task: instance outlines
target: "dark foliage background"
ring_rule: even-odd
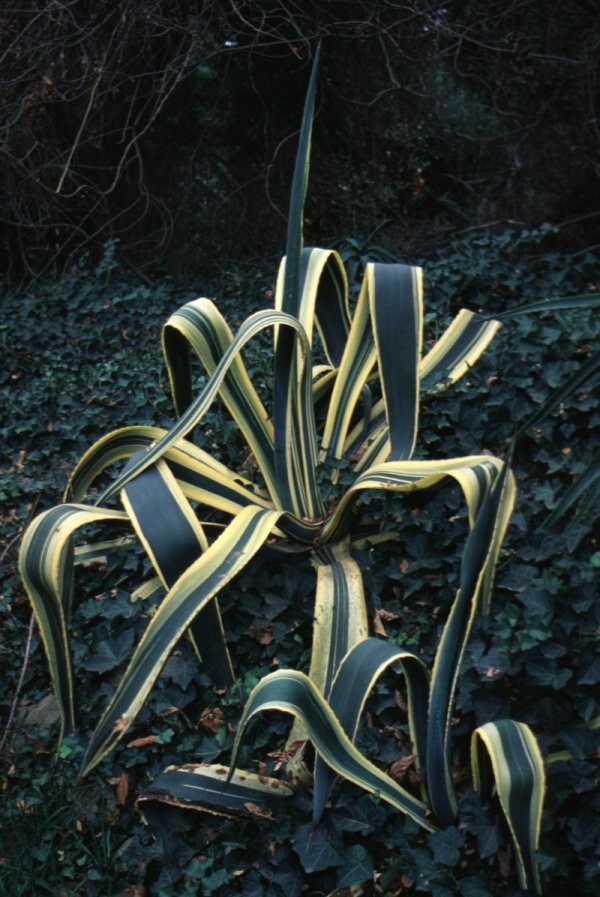
[[[255,563],[225,594],[221,604],[239,679],[232,691],[219,696],[201,676],[184,642],[178,647],[127,740],[83,783],[76,779],[83,743],[69,738],[56,756],[57,723],[42,649],[34,629],[27,649],[30,613],[15,567],[21,533],[30,517],[57,502],[76,457],[108,430],[133,422],[165,423],[173,419],[158,344],[160,326],[171,311],[200,292],[214,296],[234,327],[252,309],[271,304],[274,272],[265,266],[228,270],[209,282],[185,285],[163,278],[149,285],[109,275],[116,259],[109,252],[97,267],[4,296],[0,334],[5,361],[0,377],[2,460],[0,464],[1,539],[0,656],[4,672],[0,692],[3,735],[1,766],[0,895],[43,894],[96,897],[175,897],[197,895],[272,897],[327,894],[356,880],[382,874],[373,893],[474,897],[517,897],[505,832],[472,794],[468,760],[469,734],[475,724],[509,715],[531,724],[550,763],[540,860],[547,897],[562,897],[566,890],[593,897],[600,886],[599,728],[588,728],[600,716],[598,643],[600,550],[595,525],[598,491],[586,495],[555,526],[542,527],[566,490],[600,451],[597,381],[587,384],[521,440],[516,454],[519,500],[501,560],[492,615],[479,623],[464,661],[453,731],[456,777],[464,791],[459,826],[428,837],[383,805],[344,784],[315,834],[309,838],[309,794],[298,794],[291,808],[268,819],[225,822],[213,818],[152,820],[161,835],[156,841],[134,808],[135,796],[168,764],[227,761],[243,699],[257,679],[277,665],[308,668],[314,575],[305,565],[291,568]],[[514,430],[591,355],[598,335],[596,309],[515,318],[507,323],[475,370],[448,394],[424,405],[419,452],[435,458],[485,450],[502,455]],[[466,524],[459,496],[449,488],[435,496],[371,503],[383,526],[400,532],[400,540],[356,553],[365,573],[372,625],[430,662],[455,588]],[[528,300],[597,290],[598,257],[588,253],[574,259],[544,247],[554,236],[548,229],[468,235],[424,259],[429,339],[461,305],[498,313]],[[113,681],[145,623],[143,602],[130,603],[129,594],[147,572],[143,556],[130,548],[106,564],[80,571],[73,640],[80,696],[90,728],[105,704]],[[372,697],[358,744],[373,760],[399,777],[410,775],[409,745],[399,680],[390,675]],[[275,770],[288,723],[275,713],[253,727],[240,762],[249,769]],[[238,435],[217,404],[201,430],[205,448],[235,466],[239,456]],[[270,374],[263,349],[256,347],[246,359],[258,388],[268,390]]]
[[[368,231],[382,221],[382,243],[416,253],[481,224],[533,226],[549,221],[562,226],[557,243],[578,252],[598,243],[600,136],[598,117],[599,10],[594,0],[476,0],[435,5],[425,1],[389,2],[226,3],[215,0],[124,0],[120,3],[41,0],[28,4],[7,0],[0,13],[3,47],[0,56],[0,245],[3,271],[18,279],[66,271],[86,252],[96,262],[111,240],[125,268],[156,268],[158,264],[187,273],[205,269],[208,259],[239,259],[278,251],[300,106],[313,47],[322,40],[323,58],[315,133],[315,169],[307,225],[308,238],[317,244]]]
[[[308,798],[298,794],[289,815],[235,822],[172,820],[157,841],[134,808],[135,795],[169,763],[227,760],[244,694],[277,663],[306,668],[311,635],[313,576],[309,569],[280,570],[256,564],[222,602],[241,680],[230,694],[216,696],[182,646],[170,661],[131,737],[87,782],[77,781],[81,743],[67,739],[55,759],[57,726],[45,662],[16,569],[19,540],[29,519],[59,500],[71,467],[92,442],[117,425],[173,420],[159,347],[160,326],[174,309],[197,294],[214,295],[234,328],[254,308],[271,305],[276,256],[281,252],[295,140],[312,52],[319,38],[323,48],[306,221],[306,242],[339,245],[354,280],[366,260],[374,256],[424,263],[430,338],[461,305],[495,314],[532,299],[597,291],[600,213],[598,98],[599,12],[596,0],[472,0],[468,2],[236,2],[163,0],[4,2],[0,11],[0,266],[3,274],[0,387],[0,716],[0,897],[28,894],[99,897],[190,897],[195,894],[270,897],[325,894],[381,872],[375,893],[516,897],[506,836],[471,793],[466,751],[472,724],[508,715],[530,722],[551,762],[540,861],[548,897],[597,894],[600,886],[599,730],[588,725],[600,717],[598,547],[592,491],[553,527],[541,528],[567,488],[599,454],[598,382],[588,384],[521,440],[515,457],[520,499],[501,563],[493,613],[478,628],[464,662],[454,728],[457,777],[464,787],[459,826],[428,838],[382,805],[344,785],[318,832],[310,840]],[[436,457],[485,450],[502,455],[514,430],[590,355],[597,340],[597,310],[517,318],[509,322],[477,368],[454,391],[424,407],[422,452]],[[457,497],[451,489],[430,500],[373,504],[373,511],[403,536],[399,553],[389,542],[358,557],[365,569],[372,622],[430,661],[455,584],[465,524]],[[143,557],[130,552],[83,574],[74,638],[82,701],[91,721],[96,718],[145,619],[128,594],[145,573]],[[394,775],[406,775],[407,736],[397,681],[392,676],[372,697],[360,747]],[[276,767],[285,723],[274,716],[253,729],[242,761],[255,770]],[[217,405],[202,428],[205,447],[235,465],[240,451],[235,430]],[[270,372],[258,348],[247,357],[254,380],[267,390]]]

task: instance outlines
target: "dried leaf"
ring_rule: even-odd
[[[246,802],[244,806],[248,813],[252,814],[251,815],[259,818],[270,819],[272,818],[272,812],[270,809],[262,807],[252,802]]]
[[[267,624],[263,626],[257,626],[253,624],[249,628],[249,633],[260,645],[268,645],[273,641],[273,637],[271,625]]]
[[[125,747],[131,748],[135,748],[144,747],[153,743],[154,743],[156,739],[156,735],[150,735],[135,739],[127,743]]]
[[[382,614],[381,610],[377,610],[374,617],[373,624],[374,632],[378,635],[383,637],[387,637],[387,632],[383,624],[382,619]]]
[[[411,754],[402,758],[391,765],[389,770],[389,774],[395,781],[400,782],[404,779],[410,767],[414,765],[415,755]]]
[[[504,879],[508,879],[511,874],[511,863],[509,854],[507,850],[499,849],[497,855],[500,873]]]
[[[205,708],[201,715],[199,722],[203,727],[214,734],[225,725],[224,715],[220,708],[216,707],[217,708]]]
[[[126,802],[129,789],[128,773],[123,772],[118,781],[116,792],[116,801],[118,805],[123,806]]]

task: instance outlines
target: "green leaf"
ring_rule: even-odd
[[[330,767],[338,773],[371,793],[375,794],[409,816],[425,829],[434,830],[436,826],[429,820],[427,806],[398,785],[357,751],[323,697],[305,674],[291,670],[279,670],[264,677],[254,688],[244,709],[236,737],[232,760],[232,768],[236,766],[236,760],[245,729],[249,721],[255,714],[269,710],[279,710],[299,718],[303,723],[316,750]]]
[[[90,657],[83,660],[82,665],[84,669],[97,672],[106,672],[113,669],[126,661],[130,655],[134,640],[134,632],[131,630],[126,630],[119,635],[110,639],[106,639],[99,643],[97,651]]]
[[[356,844],[344,851],[344,860],[343,867],[338,871],[337,888],[347,887],[369,881],[373,879],[374,866],[372,858],[369,854],[364,846]]]
[[[178,579],[152,618],[110,702],[92,735],[83,761],[82,774],[87,774],[123,736],[141,709],[171,650],[195,617],[220,589],[236,575],[261,548],[279,519],[280,513],[257,508],[246,508],[236,517],[222,534]]]
[[[197,661],[185,656],[183,653],[174,653],[168,660],[163,670],[163,675],[169,679],[185,691],[197,675],[198,671]]]
[[[541,300],[512,308],[504,312],[495,314],[495,317],[500,319],[507,318],[511,318],[541,312],[568,311],[596,307],[600,304],[600,295],[597,293],[590,293],[575,296],[559,297]]]
[[[494,723],[487,723],[476,730],[472,737],[472,764],[475,786],[482,794],[484,800],[491,797],[493,784],[508,825],[514,849],[519,881],[522,888],[529,888],[541,895],[542,889],[539,872],[534,855],[539,845],[545,778],[544,763],[537,743],[528,725],[510,720],[504,720]]]
[[[460,833],[456,827],[452,826],[439,831],[428,834],[428,844],[433,850],[435,862],[442,865],[452,868],[458,864],[461,856],[460,852],[464,844],[464,836]]]
[[[393,645],[370,637],[359,642],[351,648],[344,658],[338,670],[328,698],[330,705],[346,734],[353,742],[365,703],[379,676],[394,663],[399,664],[405,677],[408,700],[408,722],[416,758],[416,765],[419,770],[419,758],[425,754],[427,720],[426,709],[429,681],[428,671],[423,663],[413,655]],[[315,764],[313,808],[313,821],[320,819],[335,779],[335,772],[327,766],[321,757],[317,757]]]
[[[235,816],[241,814],[252,816],[255,812],[254,807],[265,808],[281,799],[288,798],[294,793],[287,785],[279,780],[247,772],[232,772],[221,764],[192,764],[179,767],[169,767],[142,792],[137,800],[143,809],[149,804],[156,803],[224,816]]]
[[[458,881],[460,895],[463,897],[493,897],[487,885],[482,876],[468,876]]]
[[[306,873],[311,873],[329,868],[333,866],[341,866],[344,862],[344,856],[341,841],[327,826],[320,824],[315,827],[310,823],[299,828],[292,840],[294,849],[300,859],[303,868]]]

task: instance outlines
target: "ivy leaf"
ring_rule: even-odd
[[[351,806],[343,807],[331,814],[335,826],[343,831],[354,832],[359,832],[366,835],[382,826],[386,817],[386,812],[380,804],[374,803],[370,796],[354,802]]]
[[[198,674],[198,662],[194,657],[185,656],[181,653],[177,653],[170,657],[164,667],[163,674],[184,691],[186,690],[192,681]]]
[[[247,874],[244,875],[237,881],[241,881],[241,889],[238,893],[243,897],[262,897],[263,893],[264,893],[263,886],[257,873],[253,869]]]
[[[275,865],[274,861],[268,868],[268,874],[265,870],[265,866],[261,867],[261,872],[267,877],[269,881],[275,883],[287,897],[298,897],[304,887],[304,883],[297,870],[288,866],[280,861],[281,864]],[[261,890],[260,895],[264,892]]]
[[[566,668],[558,669],[556,664],[547,659],[541,660],[529,660],[527,666],[527,673],[530,680],[537,685],[544,687],[550,687],[559,692],[573,676],[572,671]]]
[[[354,845],[345,851],[344,856],[345,857],[344,868],[340,870],[337,883],[338,888],[351,886],[372,879],[374,870],[372,858],[369,855],[365,847],[361,845]]]
[[[89,620],[99,617],[111,621],[118,618],[128,619],[138,614],[138,610],[135,605],[131,601],[129,596],[125,594],[120,594],[115,597],[105,598],[98,600],[90,598],[80,604],[80,612],[85,619]]]
[[[449,890],[445,887],[431,882],[431,893],[432,897],[453,897],[453,892]]]
[[[460,824],[476,837],[479,856],[482,860],[494,855],[498,852],[499,845],[497,825],[492,818],[488,807],[482,803],[479,795],[475,792],[469,792],[460,799]]]
[[[464,836],[454,827],[452,826],[429,834],[428,838],[428,842],[434,853],[435,862],[452,868],[460,861],[460,850],[464,845]]]
[[[578,684],[589,685],[594,685],[600,681],[600,658],[595,657],[578,679]]]
[[[202,893],[208,897],[209,897],[223,885],[227,883],[229,879],[229,873],[224,869],[218,869],[202,878]]]
[[[312,822],[300,827],[292,843],[295,851],[299,857],[305,872],[309,873],[344,864],[345,860],[341,852],[341,842],[322,823],[313,828]]]
[[[491,897],[491,893],[483,880],[481,876],[470,876],[463,879],[459,882],[459,890],[462,897]]]
[[[127,660],[131,654],[134,640],[134,632],[130,629],[110,639],[106,639],[98,644],[98,648],[95,654],[87,660],[83,660],[81,665],[87,670],[97,672],[106,672],[113,669]]]
[[[598,745],[599,736],[597,731],[591,729],[586,726],[580,726],[580,727],[564,730],[560,734],[561,740],[568,750],[572,753],[575,758],[584,758],[593,756]]]

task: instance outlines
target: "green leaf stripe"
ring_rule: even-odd
[[[208,541],[188,502],[168,467],[162,460],[144,471],[124,488],[122,495],[123,504],[146,551],[161,579],[167,588],[172,587],[185,570],[195,562],[202,552],[208,548]],[[225,639],[217,598],[216,597],[200,611],[191,624],[190,635],[208,674],[219,688],[227,688],[235,678]]]
[[[422,347],[423,306],[421,269],[405,265],[376,263],[372,265],[373,287],[370,293],[372,324],[390,439],[389,461],[410,460],[415,447],[418,423],[419,401],[419,384],[418,373]]]

